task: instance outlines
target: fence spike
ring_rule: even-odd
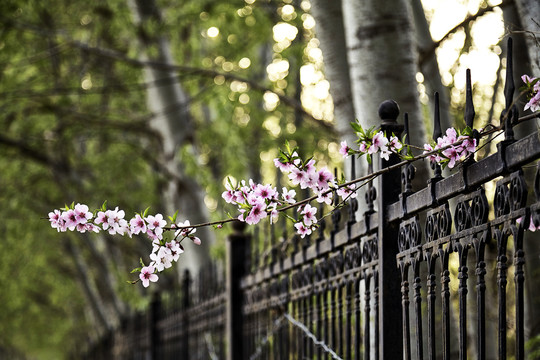
[[[348,222],[349,228],[350,231],[350,226],[355,223],[356,223],[356,219],[355,214],[358,209],[358,202],[356,198],[353,198],[349,199],[349,213],[348,211],[349,218]],[[355,161],[355,157],[351,155],[351,180],[356,178]]]
[[[466,126],[473,129],[473,123],[475,115],[475,111],[473,101],[472,94],[472,90],[471,73],[470,69],[466,69],[466,99],[465,114],[464,114]]]
[[[439,93],[435,92],[434,120],[434,124],[433,133],[432,137],[435,142],[438,138],[442,137],[442,133],[440,121],[440,104]],[[434,175],[433,179],[438,180],[442,178],[442,173],[441,166],[435,162],[431,161],[430,164],[431,167],[434,171]]]

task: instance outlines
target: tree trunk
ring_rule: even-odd
[[[163,200],[163,210],[170,215],[179,210],[178,220],[189,219],[192,224],[208,222],[209,215],[203,201],[204,195],[198,184],[192,179],[185,176],[179,157],[179,149],[185,145],[191,143],[194,136],[194,127],[189,110],[189,97],[180,84],[176,73],[169,71],[164,71],[149,67],[145,67],[144,74],[146,83],[153,83],[158,80],[161,86],[149,87],[147,92],[148,106],[154,115],[151,120],[150,126],[160,134],[162,139],[162,163],[168,173],[162,196]],[[151,60],[167,64],[173,64],[172,54],[169,42],[163,36],[145,33],[144,25],[146,21],[161,22],[161,15],[154,0],[130,0],[130,6],[141,31],[140,39],[142,47],[141,58],[146,61],[149,57],[145,52],[156,54]],[[199,247],[189,244],[183,244],[186,248],[186,252],[179,261],[178,272],[186,268],[194,273],[198,272],[199,267],[207,261],[209,256],[209,247],[213,242],[214,236],[208,227],[199,228],[197,234],[203,241],[203,245]]]
[[[532,71],[532,76],[540,77],[540,2],[537,0],[515,0],[515,4],[521,21],[521,26],[525,33],[525,39],[527,44],[527,48],[529,56],[530,67]]]
[[[342,5],[350,75],[354,107],[357,118],[364,127],[379,126],[380,122],[377,115],[379,104],[386,99],[394,99],[400,107],[401,115],[405,112],[409,113],[409,127],[411,135],[411,141],[414,145],[421,146],[425,143],[425,127],[418,98],[417,85],[415,77],[417,70],[417,51],[414,46],[413,33],[413,28],[411,24],[411,13],[406,0],[393,0],[382,2],[375,0],[360,1],[348,0],[343,0]],[[423,163],[416,163],[418,172],[416,176],[417,180],[423,184],[427,178],[427,166]]]

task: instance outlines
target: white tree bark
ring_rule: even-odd
[[[320,42],[325,68],[325,75],[330,84],[330,92],[333,100],[335,124],[340,139],[347,141],[350,147],[354,144],[356,137],[350,125],[356,118],[352,98],[349,68],[347,57],[347,50],[345,38],[341,0],[332,1],[320,0],[311,0],[311,12],[316,22],[316,35]],[[367,166],[365,158],[355,160],[355,177],[367,174]],[[352,178],[350,160],[346,160],[344,165],[345,177]],[[359,213],[363,213],[366,209],[364,201],[359,201]]]
[[[180,84],[176,73],[162,70],[149,66],[144,69],[145,82],[151,84],[158,82],[160,86],[150,86],[147,93],[148,107],[154,115],[149,125],[161,135],[163,153],[161,161],[166,170],[168,178],[162,194],[164,211],[171,215],[179,209],[178,220],[190,219],[191,224],[207,222],[209,217],[208,212],[204,204],[204,195],[197,183],[184,174],[179,156],[179,149],[191,141],[194,135],[194,129],[189,110],[189,97]],[[209,258],[209,246],[214,242],[214,235],[208,227],[202,227],[197,234],[205,245],[198,246],[184,243],[186,250],[179,261],[178,272],[186,268],[195,273]],[[131,0],[129,3],[135,19],[138,24],[142,24],[147,20],[160,21],[161,16],[154,0]],[[143,43],[142,60],[149,60],[143,50],[152,47],[156,56],[150,60],[168,64],[173,64],[172,54],[169,42],[163,37],[158,37],[151,42]]]
[[[353,107],[348,65],[346,54],[347,53],[343,23],[341,0],[332,1],[318,0],[311,0],[311,12],[316,22],[316,35],[320,42],[320,47],[323,53],[323,57],[325,66],[325,75],[330,84],[330,92],[333,97],[335,121],[339,136],[343,139],[353,141],[352,130],[349,123],[355,120],[354,107]]]
[[[343,0],[342,5],[347,48],[347,56],[349,67],[354,107],[356,116],[364,127],[377,126],[381,123],[377,117],[379,104],[386,99],[394,99],[400,107],[400,118],[406,111],[409,115],[409,122],[412,144],[422,146],[425,141],[425,126],[423,122],[415,78],[417,70],[417,50],[414,45],[414,37],[411,12],[406,0],[390,0],[386,1],[370,0],[361,1]],[[423,184],[427,176],[427,166],[423,163],[416,163],[417,171],[417,180]]]
[[[521,21],[522,28],[528,33],[525,33],[528,50],[530,65],[532,72],[532,76],[538,77],[540,73],[540,2],[537,0],[516,0],[515,2]]]

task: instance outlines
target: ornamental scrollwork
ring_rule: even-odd
[[[374,260],[378,259],[378,248],[377,235],[374,235],[370,237],[365,239],[362,246],[362,259],[364,264],[366,264]]]
[[[494,201],[494,206],[495,216],[498,217],[508,214],[512,211],[516,211],[524,207],[525,207],[527,198],[527,186],[523,176],[522,170],[519,170],[497,182]]]
[[[434,209],[429,211],[427,215],[425,231],[426,237],[426,241],[430,242],[444,237],[449,235],[451,230],[452,220],[450,212],[448,203],[447,203]]]
[[[413,248],[421,244],[421,232],[419,218],[417,214],[416,216],[410,219],[401,222],[400,224],[398,238],[398,247],[400,252]]]

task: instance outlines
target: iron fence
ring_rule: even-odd
[[[527,245],[538,241],[538,236],[526,231],[530,223],[540,227],[540,161],[540,132],[536,131],[519,140],[514,139],[513,128],[520,120],[514,102],[514,87],[512,75],[512,47],[509,40],[505,92],[506,107],[501,116],[505,139],[497,145],[497,152],[481,160],[468,159],[449,176],[443,177],[440,167],[432,166],[433,174],[424,188],[413,192],[411,185],[415,172],[412,163],[402,162],[394,155],[387,160],[380,159],[380,169],[389,169],[364,187],[366,211],[358,215],[358,202],[353,198],[341,209],[319,223],[319,232],[303,239],[260,229],[255,235],[246,233],[242,223],[236,223],[227,244],[227,278],[221,282],[224,286],[208,286],[211,279],[207,278],[203,284],[213,292],[205,294],[202,287],[194,297],[186,280],[180,306],[167,307],[164,302],[155,302],[149,313],[141,317],[135,337],[123,331],[127,351],[122,358],[247,359],[448,359],[526,358],[525,342],[534,332],[525,331],[525,281],[535,281],[525,266],[527,259],[539,254],[528,254]],[[408,131],[406,117],[404,126],[397,123],[399,111],[395,102],[387,101],[380,106],[381,130],[398,135]],[[464,121],[472,129],[475,115],[470,76],[468,72]],[[93,348],[97,354],[112,354],[120,345],[112,335],[105,346],[109,353]],[[437,111],[435,111],[433,139],[442,135]]]

